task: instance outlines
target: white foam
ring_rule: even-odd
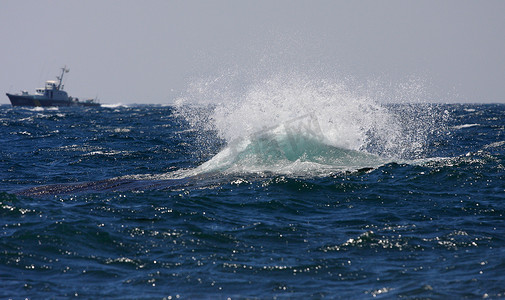
[[[112,104],[101,104],[101,107],[110,108],[126,107],[128,107],[127,105],[120,103],[116,103]]]
[[[60,109],[57,107],[42,107],[39,106],[35,107],[26,108],[24,109],[37,112],[48,111],[57,111]]]
[[[323,144],[339,149],[371,154],[366,160],[354,161],[356,165],[349,164],[340,167],[366,167],[368,158],[370,165],[378,163],[375,158],[380,157],[386,162],[393,159],[414,158],[422,152],[426,144],[426,138],[439,125],[432,116],[432,112],[428,106],[421,108],[407,105],[402,107],[392,108],[376,101],[371,97],[374,93],[350,87],[343,82],[308,78],[302,75],[284,75],[270,77],[236,89],[231,88],[222,77],[215,80],[197,82],[192,85],[186,96],[176,101],[177,112],[188,120],[191,126],[205,130],[216,130],[219,137],[227,141],[228,145],[213,158],[198,168],[197,173],[220,169],[243,171],[296,172],[311,169],[338,168],[338,161],[334,164],[303,159],[303,151],[298,159],[287,162],[281,157],[276,161],[260,165],[237,157],[249,144],[259,142],[255,139],[263,133],[268,132],[269,136],[280,136],[284,133],[309,128],[310,133]],[[293,120],[303,120],[301,127],[293,124]],[[294,132],[295,139],[300,132]]]
[[[454,126],[451,128],[458,130],[462,129],[467,128],[478,126],[480,126],[480,124],[464,124],[462,125]]]

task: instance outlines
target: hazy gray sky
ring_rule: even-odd
[[[423,82],[436,98],[429,101],[472,102],[505,102],[505,1],[404,1],[247,1],[85,0],[0,0],[0,104],[9,102],[4,92],[32,91],[49,79],[53,79],[64,64],[71,69],[64,86],[70,94],[81,98],[98,96],[104,103],[172,103],[174,98],[184,94],[190,83],[201,78],[218,77],[228,73],[239,74],[246,83],[248,78],[258,78],[280,72],[305,72],[321,77],[351,77],[357,81],[377,80],[392,85],[412,79]]]

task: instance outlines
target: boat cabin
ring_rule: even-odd
[[[36,93],[41,96],[44,96],[51,99],[60,100],[67,100],[68,98],[68,94],[64,91],[62,89],[61,91],[57,81],[49,80],[51,81],[46,81],[45,88],[40,88],[36,89]]]

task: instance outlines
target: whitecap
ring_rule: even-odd
[[[452,128],[456,130],[458,130],[468,128],[479,126],[482,126],[479,124],[462,124],[464,125],[453,126]]]

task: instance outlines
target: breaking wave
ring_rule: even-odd
[[[217,135],[227,145],[212,158],[190,173],[197,174],[208,172],[241,173],[270,172],[305,175],[324,174],[328,172],[378,166],[390,161],[421,158],[426,155],[427,141],[441,126],[442,114],[432,105],[386,104],[377,102],[370,92],[345,83],[326,80],[313,80],[303,76],[275,76],[243,88],[238,92],[232,92],[228,83],[223,78],[195,83],[186,96],[177,101],[177,112],[202,133],[202,145]]]
[[[306,116],[290,122],[289,124],[283,124],[273,128],[264,130],[246,137],[234,140],[211,159],[194,170],[192,175],[211,172],[230,173],[258,173],[265,172],[297,175],[301,174],[315,176],[338,170],[344,170],[375,167],[385,162],[384,160],[375,155],[360,151],[333,146],[319,134],[316,120]]]

